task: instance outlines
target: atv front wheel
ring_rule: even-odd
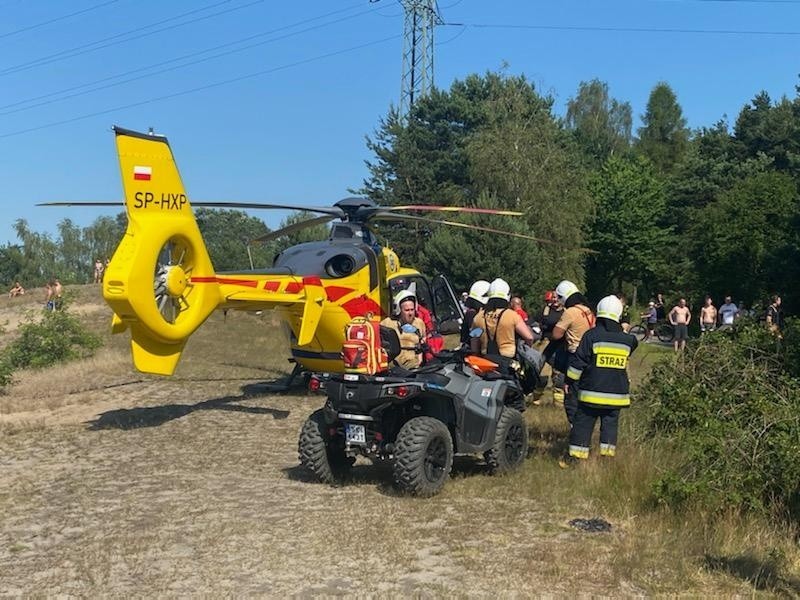
[[[299,459],[302,465],[312,473],[322,482],[331,484],[341,481],[348,473],[356,459],[344,455],[344,449],[333,445],[330,437],[327,433],[328,426],[325,421],[323,411],[317,409],[305,422],[300,433],[298,447]]]
[[[424,497],[433,496],[441,490],[449,476],[453,460],[453,443],[449,430],[443,422],[431,417],[417,417],[408,421],[401,429],[397,437],[395,446],[394,475],[395,481],[399,488],[408,493]]]
[[[528,431],[522,415],[519,411],[504,405],[497,426],[493,446],[484,455],[491,473],[496,474],[508,472],[520,466],[527,456],[528,448]]]

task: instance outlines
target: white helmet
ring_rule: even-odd
[[[570,281],[566,280],[562,280],[557,286],[555,290],[557,298],[562,304],[573,294],[579,292],[579,291],[576,285]]]
[[[618,323],[623,310],[623,304],[616,295],[610,295],[601,299],[597,306],[597,317],[609,319]]]
[[[482,304],[486,304],[488,295],[490,288],[490,282],[483,280],[477,280],[471,286],[468,297],[472,298],[481,303]]]
[[[400,315],[400,305],[407,300],[411,299],[416,307],[417,299],[414,291],[410,289],[402,290],[396,294],[393,300],[393,305],[395,315]]]
[[[500,298],[508,301],[510,298],[510,286],[505,280],[498,278],[491,282],[488,292],[488,298]]]

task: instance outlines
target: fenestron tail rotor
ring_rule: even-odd
[[[153,286],[156,305],[162,317],[167,323],[174,324],[182,311],[189,308],[189,297],[192,291],[191,274],[193,266],[191,262],[191,253],[188,246],[178,238],[169,239],[159,252],[155,269],[154,282]]]

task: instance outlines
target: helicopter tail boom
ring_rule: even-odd
[[[115,128],[116,141],[123,184],[128,225],[125,233],[106,270],[103,286],[103,296],[113,311],[112,332],[130,331],[134,364],[141,371],[159,374],[172,374],[188,337],[200,326],[221,301],[219,285],[194,285],[191,279],[215,277],[213,267],[192,211],[166,138]]]

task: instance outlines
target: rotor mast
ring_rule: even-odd
[[[400,116],[405,119],[414,103],[419,99],[430,93],[434,80],[434,27],[444,23],[438,9],[437,0],[400,0],[405,12],[400,105]]]

